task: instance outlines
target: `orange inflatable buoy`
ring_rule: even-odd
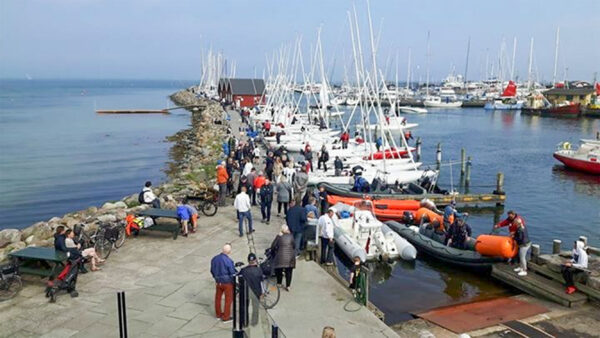
[[[438,214],[431,210],[423,207],[418,209],[415,214],[415,222],[416,224],[420,224],[421,220],[422,220],[423,216],[427,216],[429,222],[433,222],[434,220],[438,220],[439,224],[443,224],[443,216]]]
[[[515,257],[518,251],[518,246],[515,241],[511,238],[506,236],[490,235],[481,235],[477,237],[477,241],[475,247],[476,251],[482,255],[487,256],[491,256],[507,258],[511,258]]]

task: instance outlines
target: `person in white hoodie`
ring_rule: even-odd
[[[565,280],[566,284],[566,293],[571,294],[577,291],[576,287],[574,285],[574,277],[579,274],[583,273],[588,267],[588,256],[587,249],[583,241],[575,241],[573,252],[573,258],[562,266],[562,275]]]
[[[144,186],[142,190],[143,203],[145,204],[149,204],[154,208],[160,208],[160,201],[157,197],[153,192],[151,187],[152,185],[151,181],[146,181]]]

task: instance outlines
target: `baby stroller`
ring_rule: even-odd
[[[77,297],[78,293],[75,288],[76,288],[77,277],[80,269],[80,264],[83,259],[80,255],[78,257],[69,259],[66,265],[59,275],[56,278],[52,277],[48,280],[46,291],[46,297],[50,298],[50,302],[52,303],[56,302],[56,293],[61,290],[64,290],[72,296],[70,297]]]

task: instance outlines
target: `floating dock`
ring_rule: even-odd
[[[101,114],[170,114],[169,110],[165,109],[160,110],[138,109],[129,109],[127,110],[96,110],[96,113]]]

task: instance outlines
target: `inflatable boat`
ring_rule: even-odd
[[[336,245],[351,259],[357,256],[361,258],[361,261],[368,261],[378,259],[389,259],[391,260],[399,258],[407,260],[414,260],[416,257],[416,249],[406,240],[392,231],[376,218],[373,212],[373,205],[371,201],[365,200],[355,202],[352,206],[341,203],[336,204],[332,207],[340,217],[336,217],[335,222],[334,235]]]
[[[395,221],[388,221],[384,223],[391,229],[407,240],[421,252],[446,263],[467,268],[484,269],[490,268],[492,264],[507,260],[506,256],[515,257],[517,250],[516,245],[512,239],[505,236],[483,235],[479,236],[477,240],[473,239],[468,243],[465,250],[449,247],[435,239],[435,235],[432,230],[427,231],[427,224],[424,224],[420,227],[402,224]]]
[[[390,200],[399,199],[399,200],[406,199],[406,195],[419,199],[435,197],[442,197],[447,196],[443,190],[437,189],[440,192],[428,193],[426,189],[419,185],[414,183],[403,184],[398,186],[393,185],[381,186],[378,181],[376,184],[371,183],[371,190],[368,194],[373,200],[386,199]],[[323,182],[319,184],[324,186],[326,190],[330,194],[347,197],[363,198],[364,193],[352,191],[352,185],[348,184],[350,177],[347,177],[345,184],[333,184],[329,182]]]

